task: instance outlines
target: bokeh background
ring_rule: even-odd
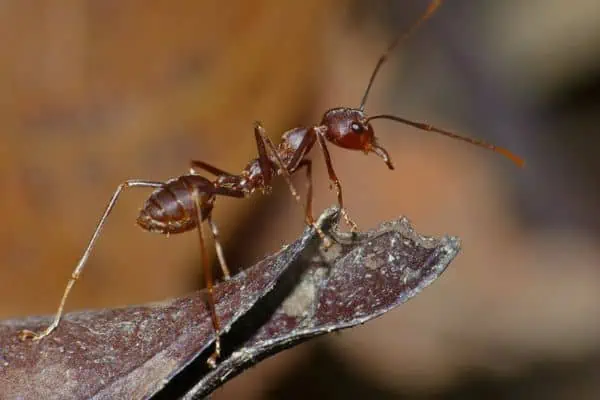
[[[502,1],[450,0],[392,56],[375,85],[366,111],[392,113],[478,137],[509,148],[527,159],[526,169],[518,169],[496,154],[397,124],[378,120],[375,131],[397,166],[390,172],[378,157],[331,148],[334,164],[342,183],[348,210],[363,230],[400,215],[407,215],[420,233],[432,235],[453,234],[463,238],[463,251],[439,281],[406,305],[365,326],[315,340],[270,359],[227,384],[214,397],[219,398],[497,398],[600,399],[600,266],[599,159],[596,154],[600,138],[600,10],[597,0]],[[376,59],[393,36],[408,27],[427,6],[427,0],[390,1],[332,0],[274,1],[95,1],[30,2],[2,1],[0,7],[0,318],[54,312],[66,282],[113,190],[129,177],[162,180],[187,172],[189,159],[200,159],[237,172],[256,154],[252,121],[261,120],[274,140],[291,127],[316,123],[328,107],[358,105]],[[197,240],[193,234],[164,237],[139,230],[134,221],[148,191],[134,189],[124,194],[68,303],[68,310],[139,303],[180,295],[202,285]],[[271,197],[257,196],[249,200],[219,199],[215,212],[231,267],[240,270],[297,236],[303,229],[302,212],[280,182]],[[335,202],[319,151],[314,151],[315,213]]]

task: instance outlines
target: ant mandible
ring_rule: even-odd
[[[212,219],[212,210],[217,196],[244,198],[259,190],[265,194],[271,192],[271,180],[279,174],[285,178],[293,196],[300,203],[300,198],[291,181],[291,175],[304,168],[308,183],[307,199],[304,207],[306,223],[314,228],[322,239],[325,247],[330,246],[330,241],[316,224],[312,212],[312,161],[306,158],[316,142],[322,150],[330,181],[336,187],[338,204],[344,219],[354,231],[358,227],[349,217],[344,207],[341,185],[332,164],[326,142],[346,149],[362,151],[366,154],[373,153],[382,158],[390,170],[394,167],[386,150],[378,144],[371,122],[377,119],[388,119],[423,130],[437,133],[497,152],[508,158],[519,166],[523,166],[523,160],[506,149],[440,129],[424,123],[412,121],[392,115],[382,114],[368,117],[364,110],[369,93],[378,72],[392,51],[440,6],[442,0],[433,0],[424,13],[407,31],[395,38],[378,60],[358,108],[340,107],[326,111],[320,124],[310,127],[300,127],[289,130],[283,134],[281,144],[275,146],[259,122],[255,123],[254,131],[259,157],[250,161],[239,175],[229,173],[202,161],[191,161],[190,173],[164,182],[141,180],[129,180],[119,185],[109,202],[93,234],[66,287],[53,322],[40,334],[25,330],[19,332],[22,339],[40,340],[53,332],[59,324],[66,300],[73,286],[80,276],[103,227],[123,190],[132,187],[155,188],[141,210],[137,222],[143,229],[168,235],[197,229],[208,296],[208,304],[215,333],[215,350],[206,362],[214,368],[221,352],[220,331],[220,321],[216,312],[213,294],[213,278],[206,250],[202,222],[206,221],[211,229],[224,278],[228,279],[230,275],[219,240],[218,229]],[[197,173],[202,170],[214,175],[216,179],[211,181]]]

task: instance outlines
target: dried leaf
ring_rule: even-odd
[[[206,360],[212,349],[214,338],[211,322],[201,292],[165,302],[110,310],[90,311],[67,314],[53,335],[39,342],[20,342],[16,333],[22,329],[41,329],[49,323],[50,318],[32,318],[0,322],[0,393],[3,398],[39,399],[86,398],[106,399],[123,398],[201,398],[247,368],[267,357],[318,335],[361,324],[386,312],[419,293],[442,273],[460,249],[458,239],[448,237],[438,240],[417,235],[405,219],[384,224],[376,230],[359,234],[345,234],[337,230],[337,210],[331,208],[319,219],[323,228],[334,240],[333,246],[326,251],[321,248],[319,238],[310,228],[294,243],[216,287],[217,310],[223,322],[223,354],[214,370],[207,368]]]

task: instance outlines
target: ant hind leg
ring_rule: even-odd
[[[18,333],[21,340],[31,339],[37,341],[51,334],[58,326],[64,311],[64,307],[69,294],[75,283],[79,278],[93,249],[95,244],[108,217],[116,204],[119,197],[123,190],[130,187],[141,187],[158,188],[164,185],[163,183],[143,180],[129,180],[119,185],[108,204],[84,252],[72,274],[63,293],[58,309],[52,322],[44,331],[37,333],[27,330],[23,330]]]

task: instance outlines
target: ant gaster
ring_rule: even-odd
[[[80,276],[103,227],[123,190],[132,187],[155,188],[140,212],[137,222],[143,229],[164,234],[180,233],[198,229],[204,274],[208,295],[208,304],[215,333],[215,350],[206,363],[214,367],[221,351],[220,334],[220,321],[215,308],[212,273],[207,255],[202,221],[206,221],[211,229],[224,278],[228,279],[230,275],[219,240],[218,229],[212,219],[212,210],[217,196],[244,198],[259,190],[264,193],[270,193],[272,179],[277,175],[283,176],[296,200],[300,202],[300,198],[291,182],[291,175],[301,170],[305,170],[308,186],[305,208],[306,223],[312,226],[322,238],[325,247],[329,247],[330,241],[315,223],[312,212],[312,161],[306,157],[317,142],[323,153],[330,181],[336,187],[338,203],[343,217],[354,231],[358,227],[349,217],[343,205],[342,188],[332,164],[326,142],[347,149],[373,153],[382,158],[389,169],[394,168],[387,151],[378,144],[371,122],[377,119],[388,119],[423,130],[438,133],[498,152],[520,166],[524,161],[506,149],[417,122],[386,114],[367,116],[364,110],[368,95],[379,70],[386,61],[392,50],[439,7],[441,0],[433,0],[425,12],[409,30],[395,38],[377,62],[359,107],[355,108],[340,107],[326,111],[319,125],[291,129],[283,134],[281,143],[277,146],[272,143],[261,124],[256,122],[254,131],[259,157],[249,162],[240,175],[229,173],[202,161],[192,161],[190,173],[164,182],[140,180],[129,180],[119,185],[108,204],[89,242],[68,283],[53,322],[41,334],[25,330],[20,332],[21,339],[39,340],[49,335],[58,326],[66,300],[74,284]],[[213,182],[198,174],[201,169],[215,176]]]

